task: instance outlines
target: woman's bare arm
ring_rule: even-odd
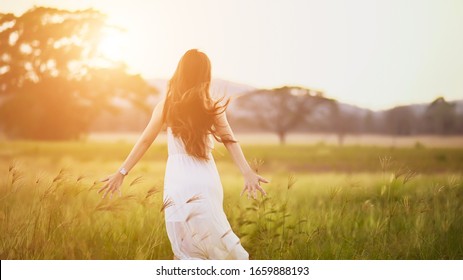
[[[228,142],[224,144],[226,148],[230,154],[235,164],[238,168],[243,176],[245,181],[245,185],[240,195],[242,195],[247,189],[248,193],[248,199],[252,193],[254,198],[257,198],[257,189],[264,195],[267,193],[260,186],[259,182],[269,183],[269,181],[254,172],[246,160],[244,155],[240,146],[237,142]],[[225,111],[217,116],[217,120],[215,128],[219,136],[223,139],[232,139],[236,141],[235,137],[231,128],[228,122]]]
[[[144,154],[154,141],[158,135],[162,127],[162,115],[164,100],[158,103],[153,111],[151,118],[148,124],[139,138],[136,143],[132,150],[124,162],[121,167],[124,167],[128,172],[132,169]]]
[[[145,153],[151,145],[158,135],[162,127],[162,113],[164,105],[164,99],[158,103],[153,111],[151,118],[148,124],[134,146],[129,154],[126,159],[121,166],[121,168],[124,167],[128,172],[132,169]],[[98,194],[106,189],[103,198],[109,193],[113,194],[118,189],[120,196],[121,194],[119,187],[122,183],[124,177],[120,172],[115,172],[115,173],[101,180],[101,182],[107,182],[103,187],[99,189]]]

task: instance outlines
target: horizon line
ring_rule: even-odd
[[[378,108],[373,109],[345,101],[336,97],[324,94],[327,92],[322,89],[309,87],[301,84],[289,83],[273,87],[259,87],[242,82],[232,80],[218,76],[216,76],[211,79],[214,80],[219,80],[253,88],[257,90],[270,90],[286,86],[291,87],[299,87],[322,92],[324,97],[333,99],[341,103],[367,110],[374,111],[374,112],[391,110],[391,109],[404,106],[423,105],[428,105],[439,98],[443,98],[450,103],[463,101],[463,98],[457,99],[449,99],[442,95],[436,96],[433,100],[427,101],[423,101],[415,103],[408,103],[406,104],[402,103],[391,106]],[[154,77],[146,78],[143,74],[141,75],[146,81],[153,80],[165,80],[169,82],[170,78],[160,77]]]

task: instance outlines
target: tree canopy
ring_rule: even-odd
[[[313,125],[314,120],[319,118],[313,114],[316,110],[320,110],[323,106],[329,112],[332,106],[333,100],[323,97],[323,93],[300,87],[293,87],[285,86],[280,88],[276,88],[269,90],[258,90],[250,92],[236,99],[236,106],[246,113],[242,118],[249,120],[248,125],[260,128],[277,134],[281,144],[285,143],[287,133],[298,127]]]
[[[114,109],[114,99],[124,99],[141,108],[149,111],[146,101],[149,96],[157,93],[156,89],[148,85],[140,75],[129,74],[126,66],[123,62],[110,60],[98,53],[98,45],[105,31],[114,27],[107,25],[105,15],[95,10],[68,11],[51,8],[36,7],[19,16],[12,14],[0,14],[0,97],[0,123],[6,135],[11,138],[44,139],[76,139],[85,134],[91,122],[101,111]]]

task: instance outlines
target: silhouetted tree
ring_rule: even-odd
[[[375,133],[379,130],[377,121],[375,116],[372,111],[369,110],[365,115],[363,118],[363,132],[370,133]]]
[[[114,98],[125,99],[148,111],[145,101],[148,96],[157,92],[145,82],[141,76],[128,74],[123,63],[109,60],[98,54],[97,50],[100,39],[107,28],[105,15],[95,10],[71,11],[40,7],[29,10],[19,17],[12,14],[0,14],[0,121],[7,135],[11,138],[50,139],[65,139],[78,138],[86,132],[91,122],[101,111],[113,108]]]
[[[333,100],[330,107],[331,108],[331,112],[329,120],[331,125],[330,126],[333,132],[336,133],[338,139],[338,143],[341,147],[344,142],[345,136],[350,133],[355,133],[359,128],[360,123],[359,122],[358,117],[355,116],[355,114],[343,111],[339,103]]]
[[[416,129],[417,125],[417,119],[412,109],[408,106],[398,106],[386,111],[385,118],[385,126],[389,132],[393,135],[410,135],[414,133]]]
[[[457,114],[456,119],[456,125],[455,123],[456,129],[456,133],[459,134],[463,134],[463,113],[459,113],[461,114]]]
[[[321,92],[312,93],[309,89],[298,87],[286,87],[277,88],[270,90],[258,90],[247,93],[236,99],[235,106],[246,112],[245,118],[251,123],[260,128],[277,134],[281,144],[285,143],[287,133],[297,127],[308,123],[312,113],[322,104],[328,104],[329,100],[323,97]]]
[[[439,97],[430,104],[427,108],[424,115],[425,126],[426,132],[430,133],[441,134],[448,134],[455,133],[456,124],[457,124],[456,104],[447,102],[443,97]]]

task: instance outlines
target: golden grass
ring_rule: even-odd
[[[310,147],[283,147],[283,151],[300,151],[289,156],[281,151],[279,146],[265,147],[243,146],[252,155],[262,155],[252,162],[253,169],[272,181],[262,185],[269,195],[255,200],[239,196],[243,183],[238,171],[227,158],[218,158],[217,163],[224,189],[224,208],[232,228],[221,235],[221,239],[233,230],[240,238],[243,245],[253,259],[463,259],[463,177],[462,171],[463,153],[459,150],[434,150],[430,149],[398,150],[367,149],[372,155],[365,154],[363,148],[347,147],[340,149],[324,146]],[[172,259],[172,253],[165,229],[164,212],[173,202],[162,195],[165,158],[150,156],[141,161],[123,185],[121,197],[102,199],[96,191],[102,186],[98,179],[116,170],[123,158],[98,159],[96,151],[109,155],[119,151],[119,146],[108,146],[108,151],[101,148],[64,145],[57,149],[48,148],[48,144],[31,146],[15,144],[13,157],[0,157],[0,259]],[[333,164],[333,171],[314,172],[309,165],[314,161]],[[337,170],[336,166],[347,162],[358,165],[354,172]],[[317,147],[325,150],[338,149],[318,158]],[[185,202],[190,203],[201,202],[202,197],[196,194]],[[208,252],[199,245],[199,255],[207,256]],[[304,149],[309,149],[317,158],[310,158]],[[285,168],[297,163],[295,170]],[[67,152],[57,153],[56,149]],[[368,157],[376,157],[372,162]]]

